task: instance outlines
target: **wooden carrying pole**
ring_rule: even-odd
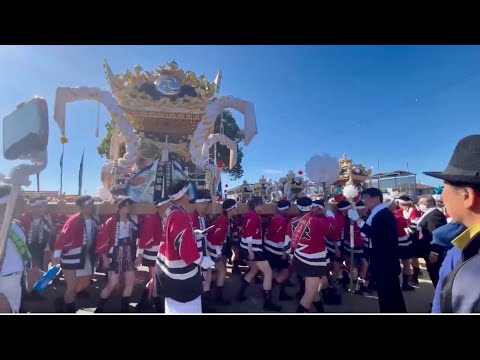
[[[71,202],[60,201],[58,202],[50,202],[48,205],[48,212],[62,214],[71,215],[79,212],[79,209],[73,201]],[[108,216],[116,213],[116,205],[110,202],[96,202],[95,204],[97,215],[104,216]],[[153,214],[157,211],[153,204],[135,204],[131,206],[131,213],[135,215],[140,215]],[[271,214],[276,214],[277,210],[277,206],[273,203],[265,204],[259,209],[259,213],[266,215]],[[222,203],[214,202],[208,208],[207,213],[215,215],[216,214],[222,214]],[[23,200],[17,200],[16,213],[21,213],[27,210],[27,203]],[[238,214],[244,214],[248,212],[248,205],[242,202],[234,211]],[[293,216],[299,214],[298,208],[296,206],[292,206],[288,213]],[[194,210],[194,204],[189,204],[186,209],[189,212]]]
[[[353,294],[354,290],[354,280],[353,278],[355,266],[354,265],[354,221],[350,219],[350,270],[350,290]],[[353,198],[348,198],[348,200],[351,204],[352,209],[354,210],[356,209],[355,204],[355,202]],[[353,178],[352,177],[352,173],[350,173],[350,177],[348,182],[345,184],[348,185],[354,186]]]

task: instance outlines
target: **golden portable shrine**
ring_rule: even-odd
[[[257,133],[256,119],[253,104],[247,101],[229,96],[219,96],[222,75],[219,71],[214,81],[208,81],[204,75],[198,77],[194,72],[181,70],[177,63],[173,61],[151,72],[145,71],[139,66],[135,66],[133,72],[127,69],[124,74],[114,75],[109,65],[105,62],[105,74],[111,92],[89,87],[71,88],[58,87],[54,116],[64,136],[66,131],[65,120],[67,103],[84,100],[95,100],[104,105],[110,113],[116,131],[111,139],[110,160],[102,169],[101,176],[104,188],[114,195],[126,195],[140,203],[152,203],[157,199],[165,195],[166,188],[174,178],[184,178],[191,182],[191,196],[195,197],[196,189],[205,188],[210,190],[213,197],[220,182],[222,170],[210,155],[210,148],[218,143],[227,146],[230,151],[230,161],[228,167],[233,169],[237,160],[237,143],[221,133],[214,133],[214,126],[217,118],[225,109],[232,108],[245,115],[244,142],[248,146]],[[121,158],[120,149],[123,144],[127,150]]]
[[[359,164],[354,164],[352,160],[343,155],[343,156],[339,161],[339,172],[338,179],[331,184],[331,192],[335,194],[341,193],[346,184],[353,185],[356,187],[363,187],[370,177],[372,170],[370,169],[366,169],[363,165]]]
[[[247,146],[257,134],[257,129],[254,108],[250,102],[229,96],[219,96],[222,75],[219,71],[214,81],[208,81],[204,75],[198,77],[194,72],[181,70],[176,62],[170,62],[152,72],[145,71],[139,66],[134,67],[134,71],[127,70],[124,74],[114,75],[109,65],[105,63],[105,74],[110,91],[89,87],[61,87],[57,88],[54,117],[62,132],[62,144],[67,144],[66,109],[68,103],[85,100],[94,100],[105,106],[111,116],[115,131],[111,139],[110,158],[101,171],[102,184],[108,196],[97,208],[97,213],[102,215],[114,213],[114,206],[110,200],[119,194],[128,195],[137,202],[132,211],[137,214],[155,212],[153,205],[156,199],[164,195],[167,185],[177,176],[191,181],[191,193],[194,198],[199,188],[210,189],[213,198],[220,182],[221,170],[210,155],[210,150],[217,142],[230,148],[230,159],[229,168],[235,167],[238,144],[221,133],[213,133],[216,118],[227,108],[236,109],[245,116],[244,141]],[[263,177],[254,185],[245,184],[239,187],[242,197],[261,196],[273,202],[265,205],[264,213],[275,213],[275,201],[286,196],[293,200],[300,197],[310,182],[303,177],[303,173],[290,171],[276,183]],[[339,177],[332,185],[340,188],[349,182],[360,187],[370,176],[371,171],[344,156],[339,162]],[[54,198],[51,205],[59,213],[75,213],[74,198]],[[220,213],[221,205],[215,202],[211,208],[211,212]],[[236,210],[240,213],[245,211],[243,204]],[[120,149],[123,144],[126,151],[122,156]],[[24,207],[24,202],[20,201],[19,211]],[[240,194],[230,190],[226,193]]]

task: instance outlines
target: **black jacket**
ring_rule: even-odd
[[[430,244],[430,252],[433,252],[439,255],[444,255],[444,247],[438,244],[431,244],[433,239],[433,231],[447,223],[446,217],[439,209],[435,209],[425,216],[418,224],[421,229],[422,240],[427,244]]]
[[[387,277],[392,276],[399,276],[401,269],[399,262],[397,226],[394,214],[387,208],[381,210],[373,217],[371,226],[365,223],[361,230],[366,236],[370,238],[371,249],[369,250],[370,254],[370,267],[374,277],[383,276]]]

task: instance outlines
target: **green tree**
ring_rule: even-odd
[[[237,165],[231,170],[228,168],[230,155],[229,149],[223,145],[217,144],[217,162],[222,162],[224,165],[223,172],[229,174],[231,181],[236,180],[242,177],[244,172],[242,165],[242,161],[244,155],[240,144],[243,140],[244,135],[238,126],[231,112],[229,111],[223,111],[223,134],[237,143]],[[220,126],[222,117],[220,114],[216,120],[214,128],[214,133],[221,133]],[[214,157],[214,145],[210,150],[210,155]]]
[[[243,142],[243,133],[238,126],[231,112],[227,111],[223,111],[223,133],[228,137],[237,143],[237,164],[232,170],[228,169],[229,159],[229,149],[225,146],[217,144],[217,162],[224,162],[223,172],[229,174],[231,180],[233,181],[242,177],[244,172],[242,165],[243,156],[244,156],[240,143]],[[106,134],[99,146],[97,147],[97,151],[102,158],[109,159],[111,139],[114,132],[114,127],[110,122],[105,124],[106,130]],[[221,115],[219,115],[216,120],[214,128],[214,133],[220,133]],[[125,145],[122,145],[120,152],[121,158],[126,153]],[[213,158],[214,152],[214,145],[210,150],[210,154]]]
[[[107,131],[105,137],[97,148],[97,151],[102,158],[104,158],[109,159],[110,155],[110,152],[111,138],[114,133],[114,126],[112,126],[111,122],[109,122],[105,124],[105,126]],[[126,153],[126,149],[125,144],[122,144],[120,148],[120,157],[122,157]]]

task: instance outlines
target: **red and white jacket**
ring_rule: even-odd
[[[62,267],[65,269],[77,269],[82,268],[84,263],[87,252],[95,249],[95,240],[99,230],[98,223],[95,218],[91,218],[93,226],[91,244],[88,250],[87,247],[86,223],[81,213],[77,213],[70,217],[63,227],[62,231],[55,244],[55,257],[59,256],[61,257]]]
[[[409,224],[416,225],[418,221],[421,217],[422,215],[420,211],[418,210],[413,206],[411,207],[410,207],[408,211],[404,211],[402,212],[405,219],[409,221]]]
[[[190,212],[189,216],[192,222],[193,231],[194,230],[203,230],[207,228],[208,226],[208,222],[206,217],[203,217],[199,215],[197,211],[195,211],[191,213]],[[205,247],[206,245],[206,235],[205,235],[203,240],[201,239],[197,239],[197,247],[199,251],[199,253],[203,256],[204,245]]]
[[[53,213],[55,214],[47,214],[44,218],[48,225],[44,224],[46,231],[48,226],[51,238],[51,247],[55,242],[57,237],[61,232],[66,222],[69,218],[66,214],[59,214]],[[30,233],[33,220],[31,213],[24,213],[19,220],[21,224],[22,228],[27,236],[27,244],[29,240],[28,237]]]
[[[403,209],[399,208],[397,209],[395,209],[394,212],[395,215],[399,215],[403,217],[404,212]]]
[[[179,302],[185,303],[193,300],[202,294],[203,290],[201,274],[199,266],[203,258],[200,256],[194,234],[191,219],[185,210],[178,205],[172,204],[165,213],[163,222],[164,226],[164,241],[160,245],[156,263],[156,272],[165,296]]]
[[[248,245],[251,244],[253,252],[263,252],[262,247],[262,227],[261,222],[260,215],[254,211],[250,211],[245,214],[242,222],[242,226],[243,230],[240,244],[241,248],[248,250]]]
[[[118,245],[117,232],[117,226],[118,222],[116,216],[111,216],[105,223],[101,228],[98,234],[95,246],[96,254],[105,255],[111,257],[115,249]],[[133,217],[129,217],[129,220],[131,228],[131,234],[130,243],[132,247],[136,246],[136,242],[138,237],[138,218],[136,222]]]
[[[323,266],[324,268],[329,262],[327,255],[327,251],[325,242],[325,238],[329,232],[329,223],[325,220],[307,213],[306,215],[295,221],[296,223],[293,230],[291,247],[295,258],[306,265],[319,267]]]
[[[214,220],[213,224],[216,228],[214,230],[209,232],[207,236],[207,247],[209,253],[213,259],[218,259],[222,254],[222,250],[228,231],[230,223],[227,214],[221,214]]]
[[[359,254],[363,253],[363,251],[365,244],[364,240],[361,234],[361,230],[355,221],[353,225],[354,227],[354,247],[353,252]],[[350,221],[347,216],[344,220],[344,226],[342,234],[342,241],[343,247],[347,252],[351,252],[350,235]]]
[[[412,244],[412,240],[410,238],[410,234],[409,225],[408,221],[404,218],[402,214],[398,212],[394,212],[397,227],[398,245],[398,246],[402,247],[406,247],[411,245]]]
[[[329,231],[326,237],[325,236],[325,241],[327,249],[329,252],[334,253],[335,251],[335,243],[340,249],[341,242],[337,240],[337,233],[338,235],[336,218],[334,217],[328,217],[324,215],[320,215],[319,218],[327,222]]]
[[[285,234],[284,247],[284,252],[290,255],[292,251],[291,246],[291,242],[293,234],[293,232],[298,224],[298,223],[301,218],[301,216],[295,216],[290,219],[286,228]]]
[[[48,243],[55,239],[56,235],[55,227],[52,224],[49,217],[45,216],[39,218],[41,227],[37,238],[33,239],[33,231],[32,226],[34,222],[34,219],[31,213],[26,213],[21,216],[19,220],[20,224],[26,235],[27,240],[27,245],[29,246],[35,243],[40,245],[46,247]]]
[[[154,267],[159,249],[160,244],[164,241],[164,232],[162,222],[162,220],[158,214],[154,214],[145,216],[141,227],[140,228],[140,233],[138,247],[138,254],[142,254],[142,265],[149,267]]]
[[[285,253],[284,249],[285,241],[285,237],[287,229],[288,223],[287,218],[280,214],[276,214],[273,218],[268,227],[265,236],[264,249],[269,252],[276,255],[282,255]]]

